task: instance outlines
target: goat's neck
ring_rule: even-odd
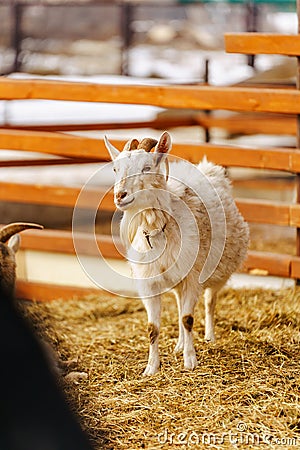
[[[150,233],[155,230],[163,230],[166,224],[169,220],[168,216],[172,214],[170,200],[167,192],[159,196],[148,208],[147,204],[142,210],[128,210],[124,212],[121,225],[121,238],[126,247],[132,243],[138,229],[141,227],[145,233]]]

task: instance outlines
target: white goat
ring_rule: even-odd
[[[160,364],[158,344],[161,310],[161,293],[173,290],[176,294],[179,316],[179,338],[174,352],[183,352],[185,369],[194,369],[197,364],[192,332],[194,319],[194,309],[200,294],[204,292],[205,308],[205,340],[214,342],[214,313],[217,293],[236,269],[242,264],[247,252],[249,237],[248,226],[239,212],[232,197],[230,183],[223,168],[210,163],[205,158],[197,167],[183,160],[168,164],[167,155],[171,148],[171,139],[168,133],[164,132],[159,141],[147,138],[140,142],[135,139],[128,142],[121,153],[105,138],[106,146],[114,163],[116,178],[114,189],[114,200],[117,208],[124,212],[120,228],[121,238],[125,246],[137,287],[148,314],[148,330],[150,342],[149,360],[143,375],[152,375],[158,371]]]
[[[20,239],[18,233],[27,229],[42,229],[44,226],[32,223],[28,223],[18,222],[16,223],[8,224],[0,229],[0,288],[1,292],[7,293],[11,295],[14,291],[16,275],[16,268],[15,253],[19,250]]]

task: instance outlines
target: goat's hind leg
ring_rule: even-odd
[[[193,341],[194,308],[197,302],[197,298],[195,298],[195,294],[192,290],[191,293],[186,287],[182,291],[182,298],[181,302],[182,306],[181,317],[184,333],[184,349],[183,353],[184,359],[184,366],[186,369],[193,370],[197,365],[197,359]]]
[[[159,338],[160,325],[161,311],[161,300],[160,296],[154,296],[152,297],[143,299],[143,303],[146,309],[148,317],[148,325],[149,345],[150,343],[149,352],[149,357],[147,366],[143,374],[145,376],[155,374],[159,370],[160,366],[160,361],[158,344]]]
[[[204,292],[205,315],[205,340],[208,342],[215,342],[214,325],[214,316],[217,297],[217,292],[214,291],[210,288],[206,288]]]
[[[179,332],[178,340],[175,347],[174,352],[177,353],[182,353],[184,349],[184,327],[182,321],[182,300],[181,291],[178,287],[174,291],[177,303],[178,312]]]

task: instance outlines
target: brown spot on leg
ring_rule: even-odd
[[[192,331],[194,320],[192,315],[184,315],[182,319],[183,325],[187,331],[188,330],[190,332]]]
[[[159,332],[158,328],[152,323],[149,323],[148,325],[148,329],[149,339],[151,344],[154,344],[157,338],[158,338]]]

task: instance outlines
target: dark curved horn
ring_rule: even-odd
[[[19,222],[15,223],[9,224],[0,229],[0,242],[5,243],[15,234],[16,234],[27,229],[41,229],[45,228],[41,225],[33,223],[28,223]]]
[[[142,149],[146,151],[146,152],[150,152],[152,148],[156,145],[158,141],[154,139],[150,138],[145,138],[139,143],[138,148],[138,149]]]
[[[129,151],[136,150],[138,148],[139,142],[137,139],[132,139],[126,143],[124,147],[123,151]]]

